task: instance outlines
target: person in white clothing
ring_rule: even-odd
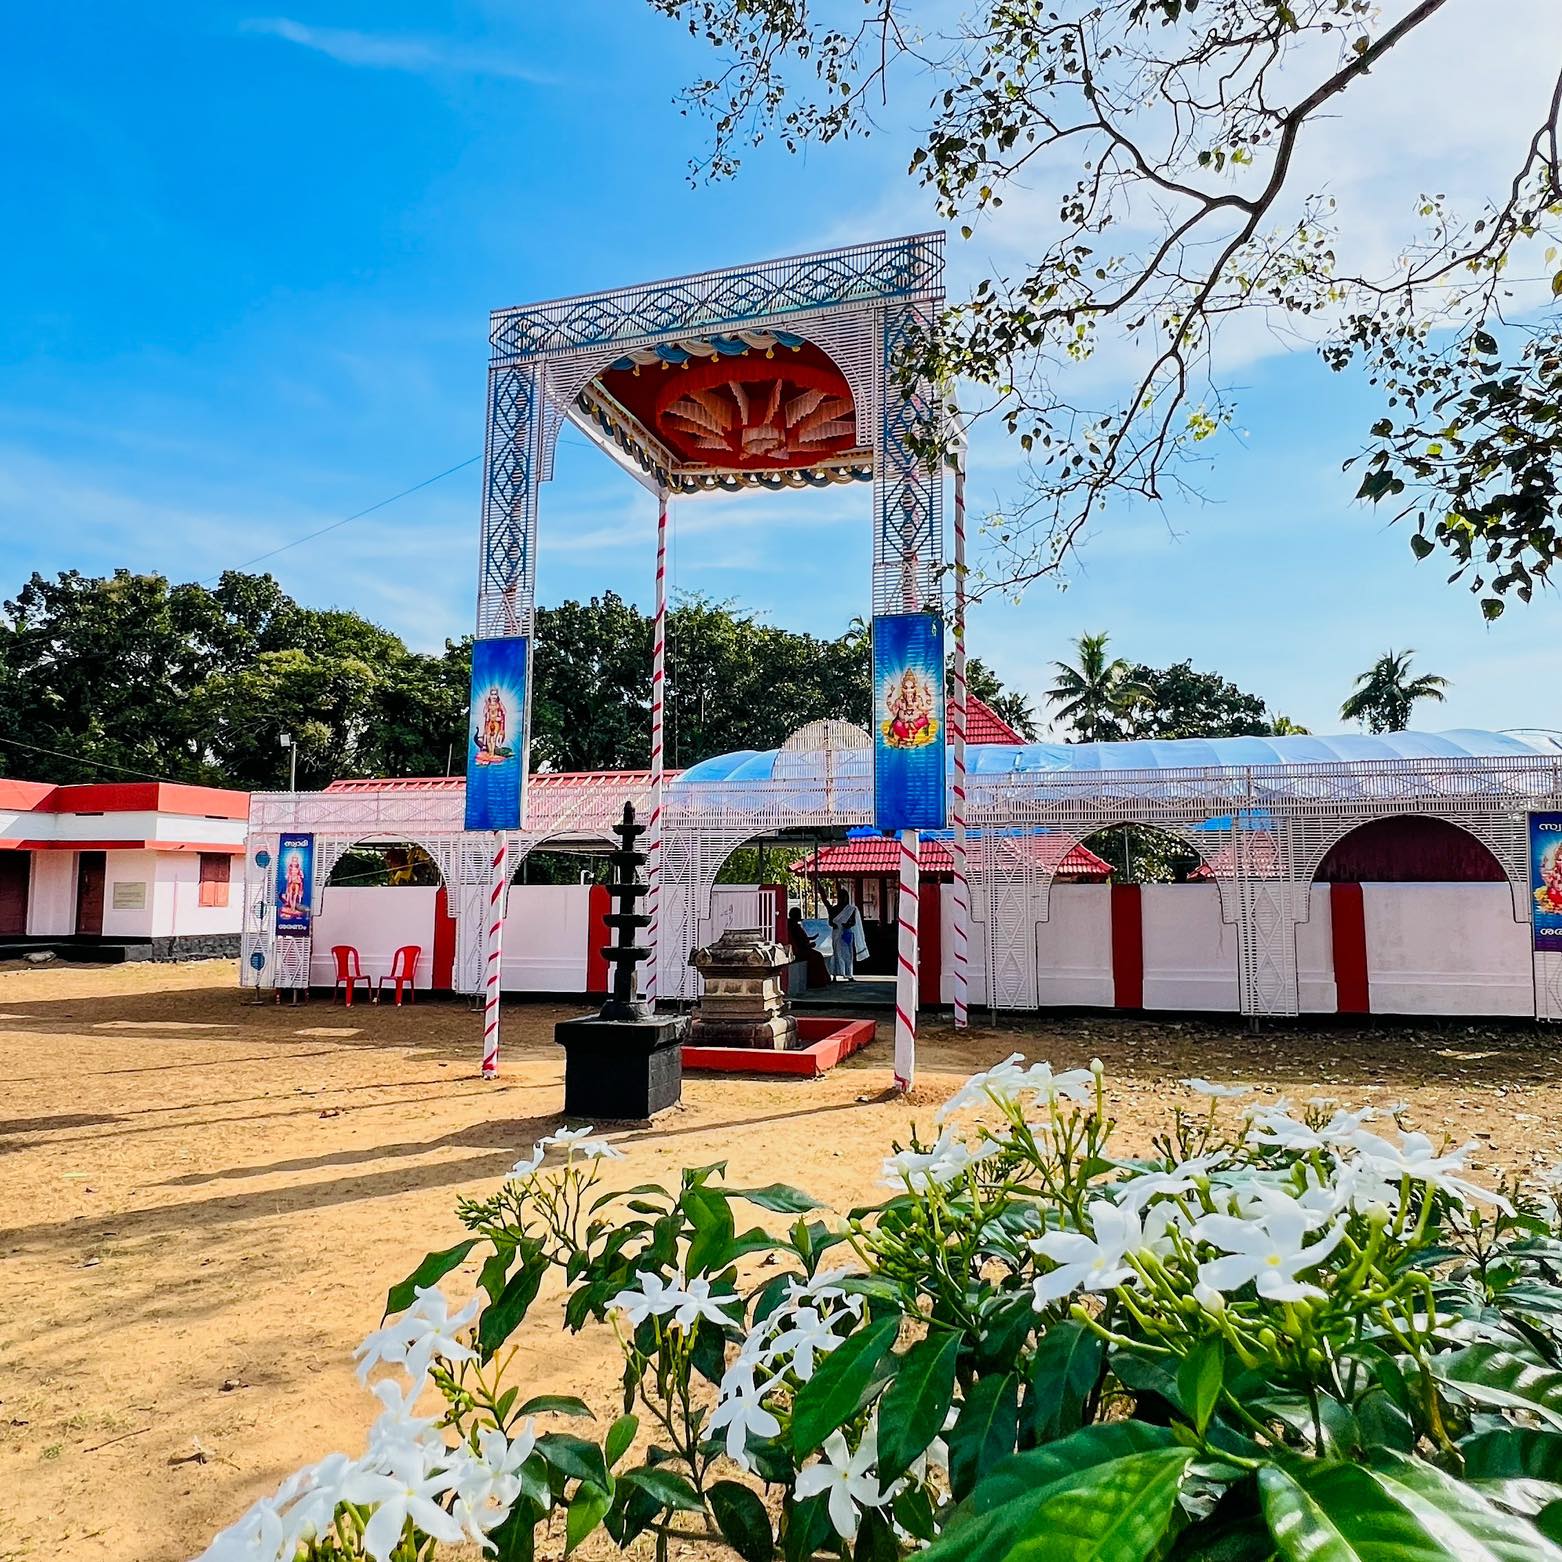
[[[849,980],[854,978],[855,961],[859,956],[859,945],[865,944],[859,912],[848,889],[843,886],[840,901],[832,907],[830,916],[831,938],[831,973],[833,978]]]

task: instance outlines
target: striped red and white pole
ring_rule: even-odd
[[[894,1074],[896,1089],[909,1092],[914,1082],[918,986],[919,841],[917,830],[899,832],[899,883],[897,972],[895,1002]]]
[[[496,834],[490,868],[490,890],[486,912],[486,956],[484,986],[484,1030],[481,1074],[486,1081],[497,1078],[500,1032],[500,993],[502,942],[507,855],[507,843],[503,834]]]
[[[966,829],[967,803],[966,743],[967,739],[966,616],[965,474],[963,458],[957,454],[954,466],[954,559],[953,670],[954,696],[949,715],[953,744],[953,905],[954,1025],[960,1031],[969,1025],[968,976],[968,946],[970,907]]]
[[[664,489],[659,492],[656,559],[651,722],[651,813],[648,825],[647,913],[650,919],[645,938],[651,953],[645,964],[645,996],[653,1005],[656,1001],[662,864],[662,829],[665,773],[664,730],[665,667],[667,596],[666,560],[669,511],[668,492]]]

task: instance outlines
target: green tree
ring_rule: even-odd
[[[1310,729],[1300,725],[1284,714],[1276,714],[1272,719],[1269,731],[1275,736],[1289,736],[1310,735]]]
[[[1189,659],[1166,668],[1154,668],[1141,663],[1130,668],[1126,679],[1139,692],[1125,708],[1117,722],[1117,733],[1128,738],[1172,738],[1262,735],[1272,731],[1262,698],[1246,693],[1218,674],[1194,670]]]
[[[1361,362],[1394,410],[1362,494],[1379,499],[1413,478],[1431,490],[1416,533],[1418,551],[1449,550],[1459,567],[1493,565],[1492,590],[1523,596],[1559,554],[1556,496],[1559,321],[1553,310],[1537,328],[1536,350],[1510,357],[1497,349],[1514,282],[1562,228],[1562,70],[1530,100],[1508,97],[1535,129],[1465,212],[1435,195],[1445,172],[1414,138],[1357,136],[1350,152],[1357,188],[1373,190],[1370,207],[1311,183],[1318,123],[1393,89],[1384,63],[1405,45],[1451,62],[1448,90],[1460,90],[1461,41],[1482,24],[1482,8],[1443,0],[1054,0],[972,0],[943,8],[889,0],[853,9],[780,0],[648,0],[716,51],[719,63],[684,95],[714,126],[704,173],[723,177],[737,170],[745,144],[775,137],[790,151],[895,124],[915,124],[910,170],[936,212],[971,240],[1012,193],[1026,204],[1020,261],[1000,272],[974,264],[971,288],[901,361],[905,376],[972,388],[965,418],[996,417],[1020,442],[1032,467],[1024,501],[994,528],[998,549],[988,588],[1022,583],[1062,568],[1073,542],[1109,505],[1157,499],[1189,481],[1189,463],[1234,416],[1219,362],[1232,324],[1311,335],[1335,370]],[[1076,367],[1103,347],[1109,388],[1081,380]],[[1402,232],[1384,231],[1396,210],[1407,214]],[[1058,198],[1035,199],[1038,177]]]
[[[1148,697],[1150,691],[1134,680],[1132,667],[1123,658],[1108,658],[1108,633],[1083,634],[1076,643],[1077,664],[1057,660],[1051,665],[1056,678],[1047,695],[1056,707],[1056,718],[1068,724],[1079,741],[1100,741],[1119,734],[1121,724],[1136,703]]]
[[[1034,742],[1040,735],[1039,723],[1032,702],[1022,691],[1006,689],[996,674],[978,656],[967,659],[966,673],[968,693],[985,703],[1021,737]]]
[[[1379,657],[1368,670],[1357,676],[1355,689],[1340,708],[1343,719],[1362,721],[1372,733],[1408,730],[1414,704],[1423,700],[1444,701],[1449,679],[1435,674],[1410,675],[1410,664],[1414,650],[1398,652],[1390,650]]]

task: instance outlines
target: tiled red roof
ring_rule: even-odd
[[[1026,741],[986,703],[973,695],[967,695],[966,740],[968,744],[1021,745]]]
[[[898,874],[898,842],[887,838],[867,838],[819,848],[816,854],[798,860],[791,864],[792,872],[827,877],[890,875]],[[1081,845],[1075,845],[1065,852],[1055,871],[1059,877],[1082,879],[1106,879],[1111,871],[1109,864]],[[920,850],[920,871],[925,874],[953,874],[953,857],[949,841],[923,838]],[[1050,869],[1063,842],[1057,837],[1034,836],[1023,844],[1038,866]]]

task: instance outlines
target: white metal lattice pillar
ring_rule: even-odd
[[[953,767],[951,790],[953,809],[953,1014],[955,1030],[964,1030],[969,1024],[968,964],[970,908],[966,829],[967,805],[966,751],[967,731],[965,536],[965,461],[959,454],[954,461],[954,532],[953,697],[949,712]]]
[[[651,715],[651,754],[650,759],[652,798],[648,834],[647,913],[651,919],[645,934],[651,957],[644,964],[646,997],[654,1006],[660,986],[658,978],[665,791],[664,713],[667,594],[666,565],[669,507],[668,493],[664,487],[658,495]]]

